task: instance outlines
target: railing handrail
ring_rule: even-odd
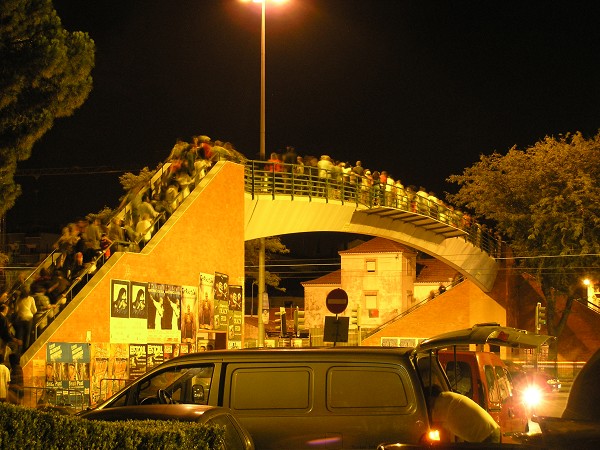
[[[450,288],[453,288],[464,281],[464,277],[460,277],[459,279],[451,283],[447,286],[447,290],[434,296],[435,297],[428,296],[424,299],[414,304],[391,319],[379,325],[375,328],[368,331],[363,338],[363,339],[371,336],[393,323],[413,312],[432,300],[448,292]]]

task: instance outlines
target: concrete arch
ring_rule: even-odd
[[[382,237],[399,242],[435,257],[457,270],[485,292],[490,292],[494,284],[499,266],[495,259],[466,239],[467,233],[429,217],[392,208],[371,208],[358,204],[329,199],[301,196],[262,194],[254,194],[245,192],[245,240],[295,233],[329,231],[361,234]]]

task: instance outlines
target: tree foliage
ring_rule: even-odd
[[[539,283],[546,298],[548,310],[548,331],[555,336],[560,335],[573,299],[582,296],[581,279],[594,273],[598,280],[600,242],[600,133],[587,140],[580,132],[557,137],[547,137],[523,151],[513,147],[505,156],[497,153],[487,156],[481,155],[479,161],[459,175],[453,175],[447,180],[461,186],[458,193],[447,197],[454,203],[473,210],[477,217],[493,221],[497,229],[507,238],[520,266],[526,269]],[[559,322],[554,321],[556,299],[561,295],[568,297],[568,306]]]
[[[153,175],[154,175],[155,171],[151,171],[148,167],[143,167],[145,168],[141,169],[138,175],[136,175],[130,172],[125,173],[118,178],[123,188],[127,192],[139,188],[140,186],[144,186],[151,180]]]
[[[0,5],[0,216],[12,207],[20,192],[20,187],[13,181],[18,161],[29,159],[34,144],[53,126],[55,118],[68,117],[85,102],[92,88],[91,71],[94,65],[95,44],[87,33],[66,31],[55,11],[51,0],[1,0]]]
[[[246,275],[255,280],[258,280],[259,250],[260,252],[260,239],[250,240],[245,242],[245,253]],[[277,254],[285,254],[289,253],[289,249],[282,243],[280,237],[269,237],[265,239],[265,265]],[[283,288],[279,288],[279,285],[282,279],[276,274],[265,270],[265,284],[283,290]]]

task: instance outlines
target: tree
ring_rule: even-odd
[[[29,158],[34,144],[53,126],[55,118],[68,117],[85,102],[92,88],[91,71],[94,65],[95,44],[86,32],[66,32],[50,0],[2,0],[0,6],[0,216],[12,207],[20,192],[20,187],[13,181],[18,162]]]
[[[259,253],[260,245],[260,239],[250,240],[245,242],[245,252],[246,276],[254,280],[258,280]],[[276,254],[285,254],[289,253],[289,249],[282,243],[280,237],[269,237],[265,239],[265,265]],[[286,290],[283,288],[279,288],[279,286],[281,279],[278,275],[265,270],[265,284],[282,290]]]
[[[481,155],[479,161],[459,175],[452,175],[448,180],[461,186],[457,194],[447,196],[451,202],[473,210],[477,217],[490,220],[508,240],[520,267],[528,271],[538,282],[545,297],[547,310],[547,326],[549,334],[559,337],[565,325],[573,300],[582,297],[581,279],[593,273],[598,280],[600,244],[600,133],[589,139],[584,138],[580,132],[557,137],[547,137],[523,151],[513,148],[504,156],[496,152],[489,156]],[[560,317],[557,308],[557,301],[561,296],[567,299],[567,306]]]

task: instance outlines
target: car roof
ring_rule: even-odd
[[[380,347],[358,346],[343,346],[345,347],[299,348],[260,348],[220,350],[192,353],[174,358],[167,362],[172,363],[190,363],[202,361],[225,361],[229,362],[256,361],[267,362],[271,360],[274,362],[290,360],[295,361],[314,361],[336,359],[353,359],[357,356],[361,357],[355,361],[363,361],[376,360],[384,356],[392,358],[402,358],[412,355],[414,347]]]
[[[494,323],[485,323],[476,325],[471,328],[444,333],[422,341],[416,348],[420,351],[427,351],[440,349],[457,345],[476,344],[487,344],[512,347],[535,348],[555,338],[551,336],[535,334],[530,332],[509,327],[504,327]]]

